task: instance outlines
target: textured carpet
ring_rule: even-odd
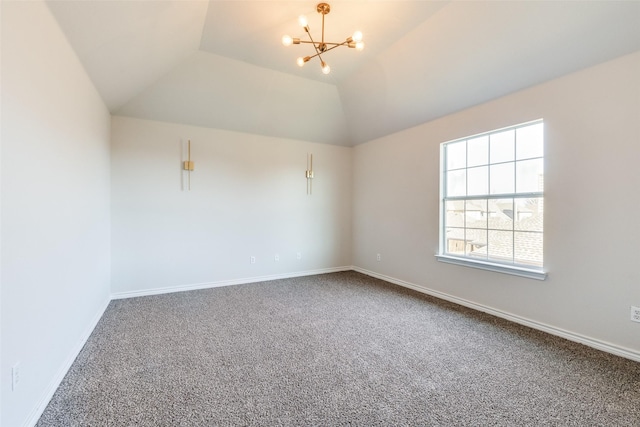
[[[356,273],[347,272],[113,301],[38,422],[37,426],[187,426],[246,425],[471,426],[484,425],[507,426],[640,426],[640,364]]]

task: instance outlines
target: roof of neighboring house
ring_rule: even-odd
[[[518,211],[532,215],[523,219],[514,221],[505,213],[499,210],[488,218],[472,221],[467,221],[467,228],[447,228],[447,240],[453,239],[464,241],[472,246],[468,256],[488,259],[511,261],[518,264],[537,265],[542,265],[543,243],[543,214],[532,209]],[[460,216],[459,221],[452,221],[462,226],[462,212],[449,215]]]

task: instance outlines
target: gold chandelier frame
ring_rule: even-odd
[[[351,36],[347,38],[342,43],[325,41],[324,31],[325,29],[325,15],[329,14],[331,9],[329,3],[318,3],[316,8],[317,12],[322,15],[322,29],[320,41],[315,41],[311,34],[307,19],[303,14],[299,18],[299,22],[309,37],[309,41],[298,38],[293,38],[287,35],[283,36],[282,41],[283,45],[288,46],[292,44],[313,44],[316,53],[312,55],[298,58],[296,63],[301,67],[307,62],[316,57],[319,58],[323,74],[329,74],[330,70],[329,66],[322,57],[322,54],[341,46],[346,46],[361,51],[364,47],[364,43],[362,40],[362,33],[358,30]]]

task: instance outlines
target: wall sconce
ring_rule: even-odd
[[[190,178],[191,176],[191,172],[194,171],[194,163],[191,159],[191,143],[189,139],[188,142],[188,160],[184,161],[183,164],[183,170],[187,171],[188,183],[187,187],[189,192],[191,189],[191,182]]]
[[[307,171],[306,169],[305,174],[307,181],[307,195],[311,195],[312,193],[312,179],[314,178],[313,167],[313,154],[308,154],[307,159]]]

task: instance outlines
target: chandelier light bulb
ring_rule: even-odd
[[[301,15],[298,17],[298,21],[300,25],[300,26],[305,27],[308,25],[308,21],[305,15]]]
[[[328,64],[326,64],[323,60],[321,64],[322,68],[322,71],[325,75],[330,73],[330,69],[331,70]]]
[[[298,58],[297,59],[297,64],[300,68],[301,67],[305,64],[304,58],[300,57]]]
[[[357,43],[362,41],[363,37],[363,36],[362,32],[358,31],[355,31],[353,34],[352,39]]]
[[[361,51],[364,49],[364,42],[360,41],[356,43],[356,50]]]
[[[282,44],[285,46],[289,46],[293,43],[293,39],[288,35],[284,35],[282,38]]]

